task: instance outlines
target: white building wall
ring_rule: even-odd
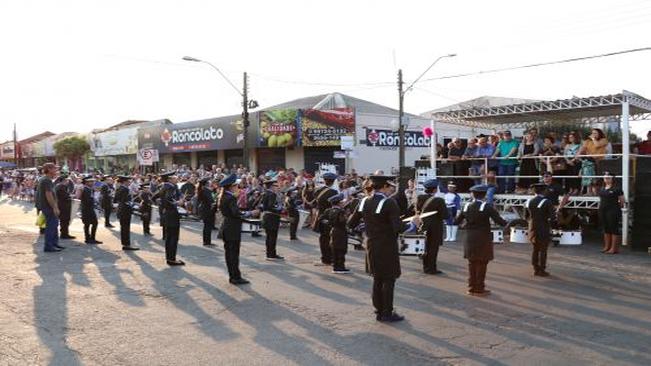
[[[292,168],[298,171],[304,168],[304,152],[303,147],[295,147],[292,149],[287,149],[285,157],[286,161],[286,168]]]

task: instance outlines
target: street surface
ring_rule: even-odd
[[[443,276],[423,275],[417,257],[402,257],[403,276],[397,281],[395,307],[407,320],[396,324],[377,323],[370,302],[371,279],[363,271],[363,253],[351,250],[346,260],[354,275],[332,275],[329,268],[312,266],[319,253],[316,235],[306,229],[299,232],[301,242],[289,243],[287,229],[280,229],[279,254],[286,257],[284,264],[264,261],[264,237],[254,239],[244,234],[241,263],[242,274],[253,283],[240,288],[228,284],[221,241],[214,238],[215,248],[202,247],[200,223],[183,223],[178,257],[187,263],[186,267],[169,268],[165,263],[159,225],[153,226],[154,239],[143,237],[140,221],[134,217],[132,240],[143,249],[137,252],[123,252],[119,244],[119,229],[98,228],[99,247],[84,245],[80,219],[74,219],[71,231],[77,240],[62,243],[68,248],[61,253],[43,253],[31,204],[0,201],[0,365],[419,365],[651,365],[651,257],[644,253],[630,253],[626,248],[617,256],[602,255],[596,242],[578,247],[550,248],[548,279],[532,277],[529,245],[517,244],[496,247],[496,259],[488,267],[487,285],[494,293],[485,299],[466,296],[466,267],[459,242],[442,246],[439,261]]]

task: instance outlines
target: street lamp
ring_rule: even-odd
[[[246,71],[243,74],[243,89],[242,91],[230,81],[227,77],[218,67],[207,61],[188,56],[181,58],[185,61],[205,63],[217,71],[222,77],[243,99],[242,105],[243,109],[242,115],[243,121],[243,133],[244,137],[243,156],[244,167],[249,168],[248,145],[248,129],[250,124],[249,119],[249,109],[253,109],[258,107],[258,101],[248,99],[248,79]]]
[[[399,107],[399,168],[401,174],[405,165],[405,134],[404,111],[404,97],[407,92],[413,89],[416,83],[439,61],[444,58],[456,57],[456,54],[446,54],[438,57],[426,70],[405,89],[403,89],[402,69],[399,69],[398,74]],[[400,181],[402,187],[403,186],[401,178]]]

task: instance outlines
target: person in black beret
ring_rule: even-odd
[[[499,225],[506,227],[507,223],[492,206],[484,200],[489,186],[481,184],[473,186],[470,190],[473,197],[473,202],[466,203],[462,211],[455,220],[455,225],[459,225],[465,221],[467,233],[464,244],[464,257],[469,261],[469,269],[468,294],[474,296],[485,296],[491,293],[485,289],[485,279],[488,262],[494,258],[493,251],[491,224],[491,219]]]
[[[298,197],[298,190],[295,186],[285,191],[285,196],[284,205],[288,215],[290,227],[289,226],[290,240],[298,240],[297,233],[299,218],[299,214],[298,207],[301,203]]]
[[[332,252],[330,246],[330,228],[323,216],[326,210],[331,207],[330,198],[338,193],[334,187],[334,183],[337,178],[337,175],[333,173],[325,173],[322,177],[325,184],[314,192],[317,211],[315,223],[313,230],[319,233],[319,240],[321,255],[321,260],[314,263],[317,266],[332,266]]]
[[[534,276],[548,277],[550,273],[546,272],[547,250],[549,245],[552,240],[551,233],[551,222],[554,216],[554,206],[551,200],[543,196],[547,185],[543,183],[537,183],[530,186],[534,191],[536,196],[525,203],[529,224],[528,237],[533,247],[532,256],[532,263],[534,270]]]
[[[283,260],[284,258],[276,253],[276,245],[280,220],[280,214],[282,211],[282,205],[278,203],[278,195],[277,197],[278,184],[275,179],[270,179],[265,181],[264,182],[265,190],[262,197],[262,226],[265,230],[266,238],[265,242],[266,246],[266,259],[272,261]]]
[[[220,236],[224,242],[225,258],[228,270],[230,283],[236,285],[242,285],[250,282],[243,278],[239,269],[239,258],[241,239],[242,220],[246,218],[257,215],[257,210],[241,212],[237,204],[237,196],[244,193],[239,190],[238,181],[235,174],[232,174],[218,182],[222,188],[222,192],[219,198],[219,209],[224,218],[220,228]]]
[[[81,194],[80,203],[80,208],[82,215],[82,221],[84,228],[85,244],[101,244],[101,242],[96,240],[96,234],[98,223],[97,216],[95,210],[95,204],[93,186],[95,182],[95,178],[89,175],[82,178],[82,182],[84,186]]]
[[[126,251],[131,250],[139,250],[139,248],[131,245],[130,235],[131,229],[130,227],[133,210],[133,199],[128,187],[131,177],[127,176],[118,176],[117,180],[118,185],[113,202],[118,204],[117,211],[117,215],[120,225],[120,234],[122,249]]]
[[[203,245],[208,247],[213,245],[211,242],[212,231],[215,225],[215,214],[217,208],[213,197],[213,193],[210,187],[210,178],[204,178],[199,181],[197,192],[198,213],[203,223]]]

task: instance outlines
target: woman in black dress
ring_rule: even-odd
[[[614,178],[611,173],[605,172],[603,180],[604,186],[599,193],[600,200],[599,211],[599,218],[604,230],[604,247],[601,253],[612,254],[617,254],[619,242],[621,235],[621,226],[622,214],[621,210],[624,205],[624,196],[622,190],[614,186]]]
[[[518,156],[520,160],[520,167],[519,176],[538,176],[539,174],[537,167],[536,169],[538,159],[526,158],[536,156],[540,153],[538,144],[536,144],[534,136],[530,133],[526,133],[519,147]],[[530,186],[538,181],[538,178],[519,178],[518,183],[518,187],[521,191],[525,191],[529,190]]]

